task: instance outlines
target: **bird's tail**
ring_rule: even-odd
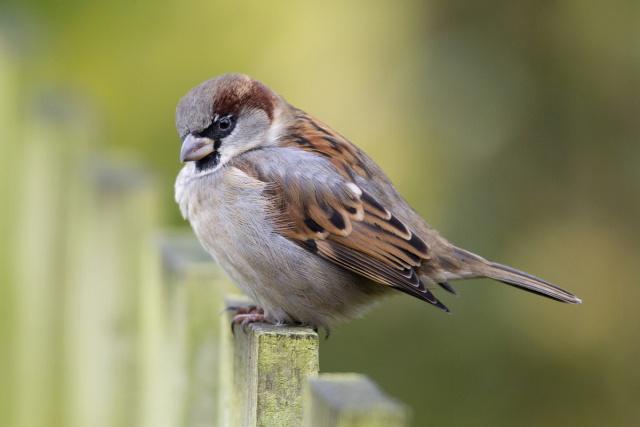
[[[486,260],[468,251],[459,248],[455,248],[455,254],[458,259],[471,270],[473,277],[487,277],[518,288],[530,292],[556,300],[564,303],[579,304],[582,302],[580,298],[569,292],[557,286],[542,279],[508,266]]]

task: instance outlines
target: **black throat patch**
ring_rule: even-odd
[[[214,140],[214,151],[201,159],[196,161],[195,165],[197,172],[205,171],[214,168],[219,164],[220,158],[219,147],[220,149],[221,141],[219,140]]]

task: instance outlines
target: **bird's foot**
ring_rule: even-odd
[[[264,310],[262,308],[255,305],[250,305],[246,306],[230,306],[225,309],[226,311],[230,311],[235,313],[236,316],[242,314],[264,314]]]
[[[240,325],[245,333],[248,325],[254,323],[269,323],[267,320],[263,309],[259,307],[255,306],[248,306],[244,307],[229,307],[228,310],[235,311],[235,314],[232,319],[231,324],[231,330],[233,335],[235,332],[235,325]]]

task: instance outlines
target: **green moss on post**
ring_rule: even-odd
[[[304,385],[308,377],[318,374],[318,335],[311,328],[277,326],[262,324],[252,324],[245,327],[235,326],[233,365],[232,425],[243,426],[299,426],[302,422],[302,397]]]
[[[356,374],[323,374],[309,380],[305,395],[304,427],[402,427],[408,425],[409,412],[405,406],[384,394],[373,382],[364,375]]]

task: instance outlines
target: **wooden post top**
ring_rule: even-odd
[[[378,388],[375,383],[364,375],[351,373],[340,373],[338,374],[322,374],[309,380],[305,403],[305,427],[378,427],[402,427],[408,425],[409,411],[404,405],[389,397]]]

